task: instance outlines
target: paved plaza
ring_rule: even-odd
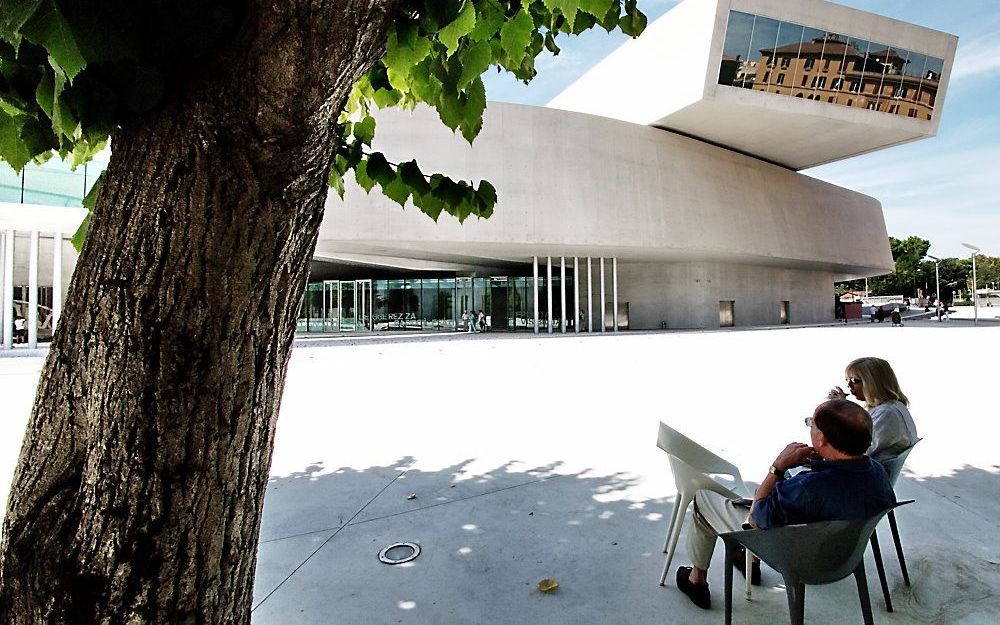
[[[913,322],[902,328],[867,323],[818,328],[568,336],[497,335],[346,338],[298,343],[291,362],[262,524],[254,604],[254,625],[359,624],[722,623],[722,549],[718,547],[710,574],[713,610],[697,610],[672,584],[656,585],[663,561],[660,551],[675,492],[666,457],[655,445],[658,421],[663,420],[734,462],[748,481],[758,482],[786,442],[809,440],[802,421],[835,383],[843,386],[844,364],[859,355],[881,356],[893,363],[923,440],[913,452],[897,487],[898,497],[918,500],[897,513],[913,586],[904,587],[886,527],[880,529],[896,613],[886,614],[871,559],[867,568],[876,623],[1000,623],[1000,425],[1000,400],[996,399],[1000,324]],[[5,399],[0,435],[0,495],[4,500],[42,358],[0,358],[0,395]],[[861,623],[861,613],[852,579],[806,592],[807,623]],[[737,590],[734,623],[787,623],[787,605],[780,577],[765,566],[762,583],[748,604]],[[378,561],[379,550],[401,540],[419,544],[423,552],[410,563],[391,567]],[[555,593],[541,594],[535,583],[550,576],[560,583]],[[683,536],[674,567],[688,563]]]

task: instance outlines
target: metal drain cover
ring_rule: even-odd
[[[421,550],[418,544],[407,542],[399,542],[388,546],[382,549],[379,553],[379,560],[384,563],[392,565],[400,564],[412,561],[419,556]]]

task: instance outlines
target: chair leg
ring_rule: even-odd
[[[887,612],[893,612],[890,593],[887,582],[880,547],[877,536],[877,530],[873,532],[870,540],[877,571],[886,607]]]
[[[804,625],[804,604],[805,584],[797,582],[791,583],[786,579],[785,582],[786,588],[786,592],[789,608],[790,621],[791,625]]]
[[[750,602],[752,595],[752,589],[751,589],[753,554],[749,549],[745,549],[745,567],[744,569],[746,573],[745,578],[745,600]]]
[[[727,541],[725,542],[725,587],[724,591],[725,611],[725,625],[732,625],[732,611],[733,607],[732,603],[733,570],[736,553],[738,546]]]
[[[676,511],[676,520],[672,524],[670,533],[667,539],[667,554],[663,570],[660,578],[659,585],[664,586],[673,557],[676,551],[676,546],[682,529],[685,511],[693,498],[687,497],[680,499],[681,495],[678,495],[679,499]]]
[[[678,493],[672,512],[670,521],[662,550],[662,553],[666,554],[668,552],[670,539],[674,528],[678,521],[678,514],[681,510],[680,504],[681,500],[681,494]]]
[[[903,579],[906,586],[911,586],[905,561],[904,553],[902,548],[895,516],[894,511],[890,510],[888,513],[889,522],[892,534]]]
[[[871,604],[863,558],[862,558],[854,572],[856,582],[865,625],[874,625]]]

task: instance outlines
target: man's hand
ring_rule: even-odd
[[[848,395],[841,387],[835,386],[829,391],[828,396],[828,400],[841,399],[846,399]]]
[[[786,471],[790,468],[807,464],[815,450],[811,446],[800,443],[789,443],[773,462],[774,467],[780,471]]]

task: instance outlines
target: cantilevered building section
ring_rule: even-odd
[[[792,169],[799,170],[936,135],[957,42],[955,36],[817,0],[687,0],[648,27],[640,38],[626,43],[548,104],[552,108],[598,115],[660,128],[708,142]]]
[[[493,217],[459,224],[446,214],[435,223],[410,204],[404,210],[386,198],[348,183],[345,198],[329,197],[299,322],[300,332],[466,330],[466,311],[484,311],[492,331],[580,332],[819,323],[834,320],[834,281],[889,273],[893,268],[881,205],[873,198],[817,180],[796,171],[936,135],[957,43],[955,36],[816,0],[686,0],[613,53],[544,107],[490,103],[474,148],[446,128],[431,109],[380,111],[375,148],[397,163],[416,158],[424,170],[494,183],[500,198]],[[10,217],[16,201],[32,201],[30,175],[13,182],[6,197],[0,170],[0,256],[4,261],[5,309],[44,308],[37,295],[52,273],[51,313],[34,318],[56,320],[71,251],[60,253],[67,243],[44,249],[49,231],[61,242],[79,221],[32,227]]]

